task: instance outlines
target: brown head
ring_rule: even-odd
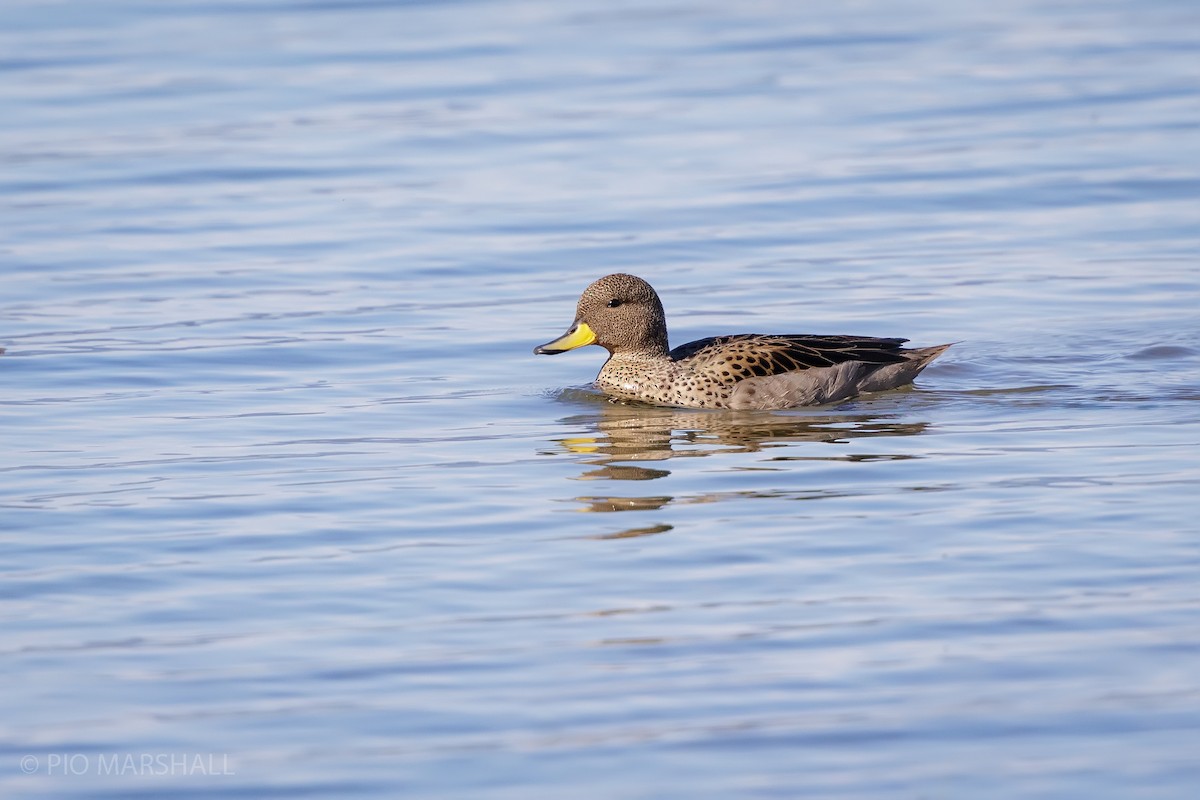
[[[657,294],[647,282],[635,276],[619,273],[606,276],[592,283],[580,297],[574,322],[565,335],[534,349],[535,354],[555,354],[591,344],[597,344],[612,353],[631,353],[664,356],[667,352],[667,334],[664,311]]]

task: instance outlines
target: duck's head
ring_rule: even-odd
[[[646,281],[632,275],[618,273],[606,276],[592,283],[581,295],[573,324],[563,336],[535,348],[535,354],[556,354],[595,343],[612,353],[629,353],[661,355],[667,352],[667,332],[663,307],[656,292]]]

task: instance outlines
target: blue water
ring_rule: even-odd
[[[971,798],[1195,798],[1200,790],[1200,14],[1194,2],[798,3],[374,2],[9,0],[0,14],[0,506],[0,792],[4,797]],[[596,347],[548,359],[530,349],[565,330],[582,287],[613,270],[643,275],[662,293],[674,341],[745,331],[908,336],[915,346],[959,342],[909,389],[826,407],[773,413],[703,413],[610,404],[588,387],[604,356]]]

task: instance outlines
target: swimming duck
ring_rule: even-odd
[[[596,280],[581,294],[573,324],[563,336],[533,349],[535,354],[556,354],[594,343],[610,353],[595,382],[598,388],[614,398],[684,408],[777,409],[841,401],[864,393],[903,387],[951,345],[909,349],[900,347],[907,339],[847,336],[737,334],[700,339],[669,350],[665,316],[659,296],[647,281],[632,275],[617,273]]]

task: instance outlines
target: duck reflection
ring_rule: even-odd
[[[587,432],[556,440],[553,452],[579,454],[585,467],[578,480],[647,481],[663,478],[671,473],[662,463],[674,458],[708,457],[728,453],[763,452],[778,448],[779,454],[763,460],[770,462],[810,460],[862,461],[906,459],[914,456],[891,454],[847,454],[840,451],[823,454],[793,448],[799,442],[843,443],[854,439],[919,435],[927,429],[927,423],[898,421],[885,414],[802,410],[769,412],[693,411],[596,400],[593,410],[561,419],[563,427]],[[601,513],[656,510],[672,503],[700,503],[764,493],[730,492],[678,498],[667,494],[578,496],[571,500],[582,504],[581,511]],[[600,538],[620,538],[665,532],[671,526],[651,526],[607,535]],[[822,497],[831,495],[820,490],[804,490],[787,496]]]
[[[885,415],[778,411],[774,412],[694,411],[603,402],[593,413],[574,415],[560,420],[565,427],[591,429],[586,435],[556,439],[557,452],[566,451],[590,457],[583,462],[600,468],[583,473],[582,479],[650,480],[667,476],[670,471],[614,462],[666,461],[673,458],[710,456],[721,453],[757,452],[773,448],[786,448],[798,442],[843,443],[852,439],[919,435],[927,429],[927,422],[899,422]],[[814,458],[869,460],[883,456],[832,456],[815,456]]]

